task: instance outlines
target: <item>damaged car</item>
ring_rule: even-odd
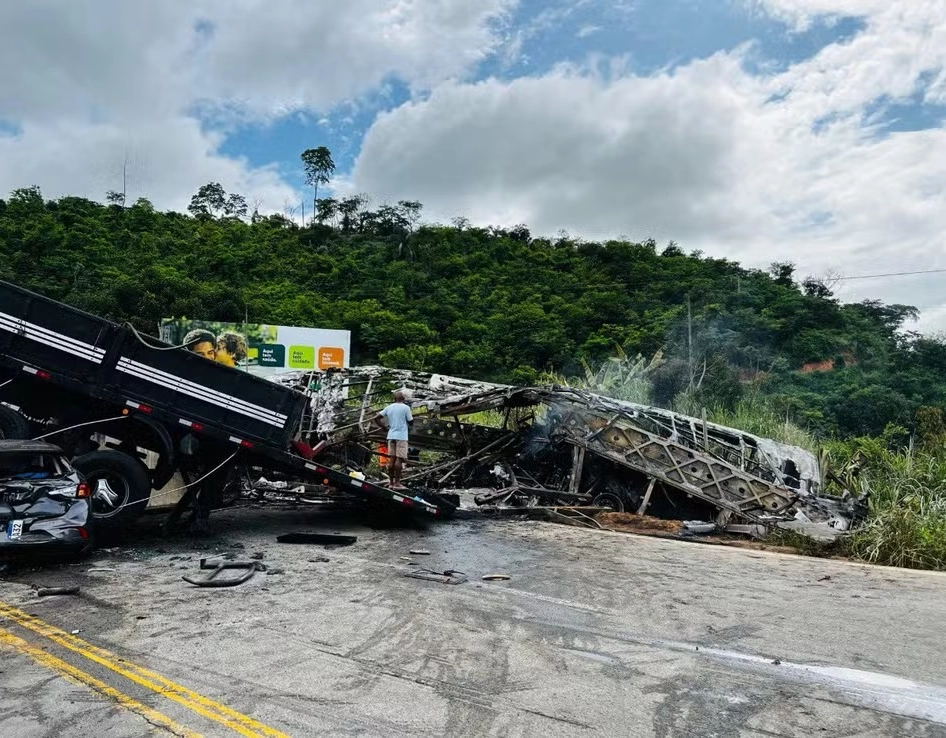
[[[82,555],[92,548],[92,532],[91,489],[84,479],[71,465],[59,447],[44,442],[0,440],[0,553],[7,555],[44,552]]]

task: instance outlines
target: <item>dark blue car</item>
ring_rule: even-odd
[[[91,488],[71,465],[57,446],[38,441],[0,440],[0,553],[36,554],[57,551],[80,555],[92,547]]]

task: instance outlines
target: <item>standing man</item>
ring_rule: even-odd
[[[405,461],[408,456],[408,434],[409,428],[413,421],[411,410],[402,391],[396,391],[395,396],[395,402],[385,407],[375,419],[382,428],[381,418],[386,418],[388,422],[387,444],[390,463],[390,489],[406,489],[401,483],[401,477]]]

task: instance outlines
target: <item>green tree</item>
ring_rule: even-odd
[[[126,198],[125,193],[110,190],[106,194],[106,200],[109,204],[120,208],[124,207]]]
[[[398,201],[398,207],[405,221],[410,232],[413,232],[420,220],[423,206],[419,201],[403,200]]]
[[[318,188],[320,184],[328,184],[336,168],[330,150],[324,146],[307,149],[301,155],[305,176],[305,183],[313,187],[313,213],[318,213]]]
[[[316,219],[320,224],[324,224],[328,221],[334,224],[335,219],[338,212],[339,206],[338,201],[332,198],[320,198],[316,204]]]
[[[230,217],[241,218],[246,217],[248,210],[248,206],[245,198],[241,195],[234,193],[228,196],[223,205],[223,211],[226,216]]]
[[[223,211],[226,206],[226,193],[220,183],[215,182],[211,182],[200,187],[198,191],[192,198],[188,210],[196,217],[214,217],[218,212]]]

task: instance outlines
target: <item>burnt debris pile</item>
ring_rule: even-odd
[[[856,526],[863,514],[865,499],[846,490],[828,496],[818,458],[810,451],[663,409],[639,405],[564,386],[511,387],[428,373],[373,367],[361,367],[318,374],[298,373],[280,376],[279,380],[309,394],[311,399],[301,427],[306,440],[336,463],[359,469],[385,462],[384,430],[372,421],[397,389],[406,392],[416,420],[411,433],[412,459],[404,479],[409,485],[431,489],[473,489],[477,505],[504,508],[550,506],[603,508],[670,519],[709,522],[715,530],[760,533],[774,526],[791,527],[821,537],[830,537]]]

